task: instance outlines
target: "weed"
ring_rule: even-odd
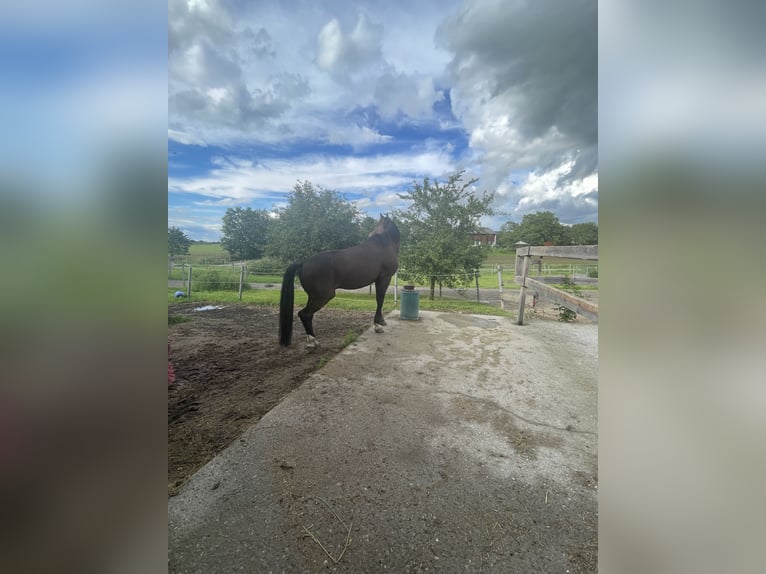
[[[580,288],[567,274],[562,279],[561,289],[569,292],[579,297],[582,297],[582,292]],[[575,320],[577,315],[574,311],[562,305],[561,305],[553,309],[559,312],[559,321],[567,322],[571,322]]]
[[[565,322],[573,322],[576,318],[576,313],[570,309],[564,306],[558,306],[553,309],[559,312],[559,316],[558,320]]]
[[[350,344],[355,342],[358,338],[357,334],[352,332],[348,332],[345,336],[343,340],[343,345],[344,347],[350,345]]]
[[[581,297],[582,295],[582,291],[579,285],[576,284],[573,279],[568,276],[570,275],[564,275],[562,279],[561,288],[566,291],[570,292],[576,296]]]
[[[190,321],[190,318],[178,315],[168,315],[168,325],[178,324],[181,323]]]

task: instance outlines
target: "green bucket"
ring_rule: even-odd
[[[405,285],[401,295],[400,319],[405,320],[419,320],[419,293],[414,290],[414,285]]]

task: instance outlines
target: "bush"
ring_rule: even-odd
[[[205,270],[193,276],[192,281],[192,291],[239,291],[239,273],[222,273],[216,270]],[[250,290],[250,286],[246,281],[243,285],[243,290]]]
[[[598,268],[596,267],[594,268],[589,268],[587,272],[587,276],[590,278],[598,278]]]
[[[265,257],[249,263],[248,262],[247,269],[249,273],[281,274],[285,272],[286,266],[277,259],[272,257]]]

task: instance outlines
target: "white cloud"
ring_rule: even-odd
[[[369,71],[382,63],[381,52],[381,40],[383,32],[383,26],[371,23],[363,13],[358,16],[356,25],[350,33],[344,34],[337,19],[333,18],[323,27],[318,36],[316,61],[320,69],[329,73],[339,81],[347,81],[354,73]]]
[[[168,139],[185,145],[194,145],[203,146],[203,147],[207,145],[203,139],[192,134],[172,129],[168,129]]]
[[[213,169],[206,176],[188,178],[170,177],[168,185],[169,191],[174,192],[199,194],[217,201],[223,199],[244,203],[260,199],[278,199],[291,191],[297,181],[311,181],[314,185],[329,189],[368,194],[371,199],[383,191],[405,191],[413,181],[425,175],[442,179],[456,168],[447,153],[428,149],[420,153],[358,157],[347,157],[331,158],[315,156],[292,160],[272,160],[255,163],[249,160],[238,158],[217,158]]]
[[[356,149],[385,141],[373,122],[348,128],[348,111],[375,105],[386,119],[433,119],[432,106],[444,97],[437,85],[437,75],[442,75],[449,55],[434,43],[435,24],[444,16],[445,4],[427,3],[417,9],[423,20],[416,22],[400,5],[361,4],[350,11],[345,3],[318,3],[296,13],[280,5],[258,3],[242,8],[216,0],[191,5],[186,0],[171,0],[169,7],[169,121],[171,130],[191,134],[211,145],[227,145],[237,142],[279,142],[310,139],[350,145]]]
[[[382,116],[391,118],[401,112],[408,116],[416,118],[430,115],[434,103],[443,99],[443,94],[435,89],[433,79],[428,76],[416,74],[410,75],[393,72],[385,72],[377,81],[375,88],[375,101]]]
[[[598,175],[594,173],[581,179],[566,180],[575,163],[573,160],[568,160],[548,170],[536,170],[529,173],[514,187],[506,182],[500,187],[498,209],[508,212],[514,221],[521,221],[523,215],[539,211],[551,211],[557,214],[562,222],[567,224],[597,220],[598,198]]]
[[[331,130],[328,135],[328,142],[334,144],[351,144],[356,150],[369,144],[380,143],[392,140],[391,136],[382,135],[377,131],[366,126],[353,125],[351,126],[338,126]]]

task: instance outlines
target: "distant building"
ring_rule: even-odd
[[[475,233],[471,233],[470,236],[474,246],[479,246],[483,245],[486,246],[496,246],[497,238],[497,233],[487,228],[481,228]]]

